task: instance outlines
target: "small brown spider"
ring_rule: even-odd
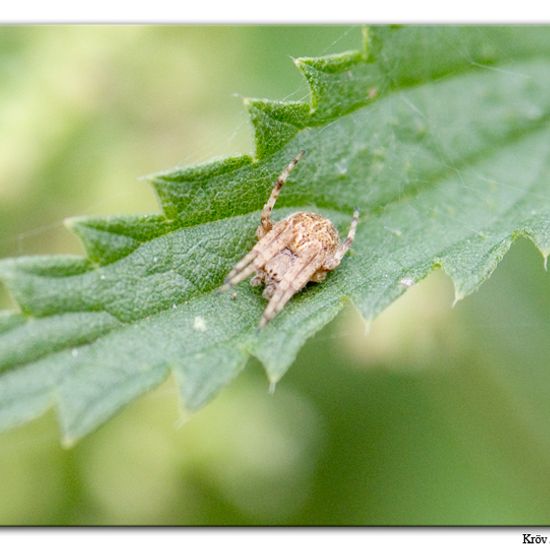
[[[330,220],[312,212],[297,212],[280,221],[273,224],[271,220],[271,213],[282,187],[292,170],[305,153],[301,151],[283,171],[276,181],[269,199],[262,210],[261,223],[256,232],[258,242],[252,249],[233,269],[226,278],[222,290],[227,290],[256,272],[255,276],[251,279],[251,285],[256,286],[265,284],[263,295],[269,302],[260,321],[259,327],[265,326],[276,314],[280,312],[287,302],[309,282],[321,282],[326,278],[327,272],[336,268],[351,245],[355,236],[359,213],[356,208],[347,237],[341,244],[338,232]]]

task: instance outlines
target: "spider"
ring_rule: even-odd
[[[251,281],[252,286],[265,285],[263,296],[269,301],[258,326],[263,327],[280,312],[289,300],[309,282],[322,282],[326,277],[327,273],[337,267],[353,242],[359,217],[359,210],[354,211],[347,238],[341,243],[338,231],[330,220],[312,212],[297,212],[274,224],[271,219],[271,213],[280,192],[290,173],[303,156],[305,151],[301,151],[282,172],[275,183],[270,196],[261,213],[261,223],[255,232],[259,242],[235,266],[227,276],[221,290],[228,289],[255,273]]]

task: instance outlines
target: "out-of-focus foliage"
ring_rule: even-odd
[[[75,523],[278,524],[547,523],[550,518],[548,445],[548,339],[550,288],[538,254],[530,244],[520,242],[480,292],[451,310],[452,286],[443,276],[432,277],[411,290],[374,323],[369,337],[351,308],[305,346],[292,370],[270,397],[258,365],[250,364],[240,381],[188,423],[179,417],[176,388],[171,381],[127,409],[123,414],[68,452],[58,448],[54,413],[0,437],[1,523]],[[21,141],[0,163],[0,255],[78,250],[60,223],[66,215],[151,211],[152,199],[145,185],[127,179],[169,165],[250,149],[246,121],[238,103],[226,101],[231,92],[282,97],[303,88],[290,63],[273,66],[287,55],[328,53],[337,38],[337,50],[355,46],[360,32],[344,28],[66,28],[3,28],[0,33],[0,70],[12,77],[0,79],[0,113],[21,120],[10,127],[0,123],[1,142]],[[222,48],[230,62],[213,67],[215,48]],[[58,69],[68,74],[64,88]],[[185,66],[179,75],[172,72],[175,66]]]
[[[295,60],[311,88],[308,101],[247,100],[255,131],[255,162],[250,155],[235,156],[194,167],[180,167],[151,176],[162,206],[162,215],[80,218],[68,221],[85,246],[86,256],[29,256],[0,260],[0,280],[5,282],[24,314],[0,317],[0,428],[11,427],[37,417],[53,404],[57,408],[64,440],[70,443],[88,433],[136,397],[163,382],[172,372],[180,386],[183,405],[197,410],[241,371],[250,355],[259,358],[274,384],[291,365],[304,342],[339,313],[348,298],[368,321],[435,267],[441,267],[453,278],[457,300],[476,290],[489,276],[518,234],[530,237],[546,258],[550,249],[550,172],[548,162],[550,103],[548,87],[550,36],[544,28],[508,27],[377,27],[368,29],[363,47],[343,53]],[[321,285],[300,294],[259,334],[256,327],[264,302],[258,291],[242,284],[237,301],[221,298],[217,291],[225,276],[251,245],[262,205],[282,166],[300,150],[309,152],[290,176],[279,206],[317,208],[344,230],[354,207],[364,212],[350,258]]]

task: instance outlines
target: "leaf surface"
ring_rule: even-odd
[[[185,406],[194,410],[208,401],[244,367],[250,354],[260,358],[272,383],[281,378],[306,340],[336,315],[350,299],[369,321],[410,286],[440,266],[453,278],[457,300],[474,291],[489,276],[518,234],[529,237],[547,258],[550,248],[550,31],[543,27],[371,27],[361,50],[320,58],[303,58],[296,61],[312,89],[309,103],[246,100],[256,136],[256,155],[230,158],[195,167],[173,169],[150,178],[160,198],[163,215],[71,219],[67,224],[83,241],[87,257],[57,256],[27,257],[0,260],[0,279],[6,284],[22,310],[0,314],[0,428],[21,424],[56,405],[66,444],[84,436],[133,399],[175,374]],[[276,219],[301,208],[316,211],[332,219],[343,234],[347,229],[354,207],[363,213],[352,252],[323,284],[307,287],[260,333],[256,328],[265,304],[260,292],[243,282],[237,289],[237,300],[216,292],[228,271],[252,247],[260,211],[279,172],[301,148],[308,153],[292,173],[277,203]]]

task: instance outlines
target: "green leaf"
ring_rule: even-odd
[[[457,300],[474,291],[490,275],[517,235],[529,237],[547,258],[550,248],[550,34],[546,27],[393,27],[369,29],[362,50],[321,58],[295,60],[312,90],[310,103],[246,100],[256,136],[256,158],[241,156],[190,168],[178,168],[150,177],[160,198],[164,215],[69,220],[68,226],[82,239],[88,257],[61,256],[8,259],[0,261],[0,275],[22,310],[0,316],[0,427],[8,428],[40,415],[52,404],[56,406],[66,444],[96,428],[120,408],[173,373],[178,382],[185,407],[199,408],[241,371],[251,354],[262,360],[271,383],[280,380],[306,339],[337,315],[346,300],[351,300],[369,321],[411,285],[441,266],[454,280]],[[354,207],[360,207],[362,216],[353,250],[323,284],[307,287],[260,333],[256,328],[265,304],[260,292],[245,283],[238,286],[236,300],[216,291],[231,268],[252,245],[261,209],[280,170],[302,148],[308,153],[290,176],[277,204],[276,218],[305,207],[330,217],[342,232],[347,229]]]

